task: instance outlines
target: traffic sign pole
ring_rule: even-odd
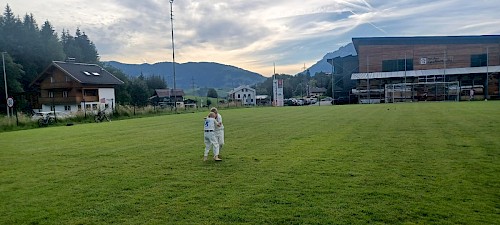
[[[7,113],[8,117],[10,117],[9,113],[12,108],[14,104],[14,101],[12,97],[8,97],[10,98],[7,98],[7,104],[8,108],[7,109]]]

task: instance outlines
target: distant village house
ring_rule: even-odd
[[[239,101],[244,105],[256,105],[256,90],[247,85],[243,85],[234,89],[228,93],[228,97],[234,101]]]
[[[166,88],[168,89],[155,89],[154,95],[150,97],[150,101],[151,101],[153,105],[162,106],[173,106],[182,103],[183,106],[184,102],[184,95],[185,95],[182,89],[172,89]]]

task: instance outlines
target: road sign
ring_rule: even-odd
[[[12,108],[14,104],[14,102],[13,98],[8,97],[10,98],[7,99],[7,103],[8,107]]]

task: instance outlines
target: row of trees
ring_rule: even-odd
[[[40,29],[36,21],[33,14],[26,14],[22,19],[18,16],[15,16],[10,7],[7,5],[3,14],[0,18],[0,51],[5,52],[6,62],[6,69],[9,76],[8,85],[11,92],[29,91],[29,85],[40,72],[54,60],[64,61],[67,57],[74,57],[78,62],[97,63],[99,59],[95,46],[89,39],[85,33],[77,29],[74,37],[67,31],[63,31],[62,35],[60,39],[49,21],[45,21]]]
[[[71,57],[75,62],[96,64],[100,65],[123,81],[125,85],[119,85],[116,90],[116,99],[118,103],[127,104],[144,105],[155,89],[162,88],[166,88],[166,83],[162,77],[157,76],[130,78],[118,69],[107,66],[99,61],[99,55],[95,45],[84,32],[77,28],[74,35],[70,34],[69,30],[63,30],[60,36],[55,32],[53,25],[48,21],[45,21],[41,27],[38,26],[33,14],[26,14],[22,19],[18,16],[15,16],[8,4],[4,12],[0,17],[0,52],[4,52],[5,63],[7,76],[8,90],[9,95],[26,92],[38,92],[28,85],[53,61],[64,61]],[[0,108],[5,108],[5,90],[4,85],[0,85]],[[17,102],[23,104],[22,107],[27,107],[27,102]]]

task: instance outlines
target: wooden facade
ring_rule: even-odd
[[[456,44],[412,45],[367,45],[359,46],[357,50],[359,58],[359,72],[383,72],[382,63],[386,60],[405,59],[409,61],[413,64],[413,70],[424,70],[450,68],[460,68],[471,67],[471,55],[488,54],[488,66],[500,65],[500,43],[495,44]]]
[[[89,85],[82,84],[73,80],[67,75],[65,75],[62,71],[58,70],[54,70],[51,76],[45,77],[40,83],[40,91],[39,104],[50,104],[54,103],[59,104],[71,104],[83,102],[95,102],[99,101],[98,90],[100,88],[115,88],[111,85],[101,85],[97,84]]]
[[[391,99],[395,96],[406,101],[431,100],[437,101],[450,100],[468,100],[470,89],[475,90],[475,99],[500,99],[499,69],[500,63],[500,35],[488,35],[486,36],[452,36],[430,37],[395,37],[353,38],[353,42],[358,54],[359,66],[359,72],[353,75],[353,79],[356,79],[356,89],[353,89],[362,103],[384,102],[388,100],[387,93],[387,86],[406,90],[391,94]],[[400,84],[409,84],[401,88]],[[476,69],[481,68],[481,73]],[[405,74],[413,74],[409,77]]]
[[[30,84],[39,89],[39,94],[37,102],[32,103],[34,109],[38,109],[44,111],[52,110],[73,112],[81,110],[86,108],[95,110],[99,104],[103,104],[107,107],[115,107],[114,89],[116,85],[122,84],[123,82],[99,66],[94,64],[88,64],[61,62],[54,62]]]

